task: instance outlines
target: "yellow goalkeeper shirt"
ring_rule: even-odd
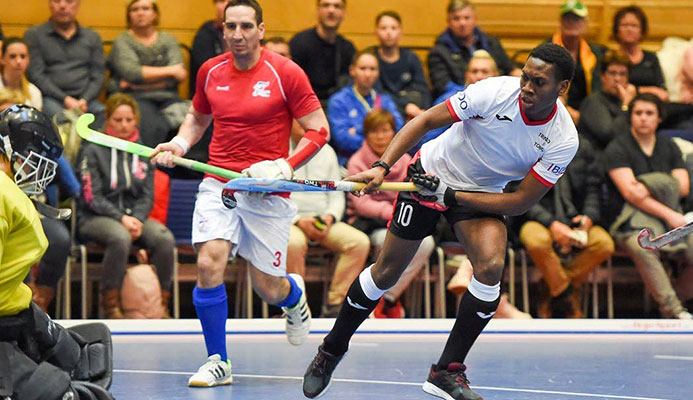
[[[23,282],[31,267],[40,260],[49,245],[42,228],[39,215],[31,201],[4,172],[0,171],[0,316],[13,315],[29,307],[32,296],[31,290]]]

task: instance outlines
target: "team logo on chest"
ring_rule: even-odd
[[[268,81],[258,81],[253,87],[253,91],[252,96],[255,97],[264,97],[266,98],[270,96],[270,90],[266,89],[269,86],[270,82]]]

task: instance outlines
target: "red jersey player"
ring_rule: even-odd
[[[231,0],[225,8],[224,37],[231,51],[204,62],[198,73],[193,104],[175,138],[156,147],[153,162],[172,167],[171,155],[182,156],[198,140],[214,119],[214,131],[209,150],[209,164],[237,171],[254,178],[292,178],[294,169],[306,162],[326,142],[328,122],[304,72],[293,61],[263,49],[260,44],[265,32],[261,8],[255,0]],[[251,263],[251,282],[258,295],[267,302],[283,307],[287,318],[286,329],[289,341],[296,346],[304,342],[309,332],[311,316],[307,305],[302,277],[295,274],[286,275],[286,252],[291,222],[296,211],[295,207],[287,198],[277,195],[249,195],[243,192],[236,193],[237,208],[228,209],[222,204],[221,195],[225,180],[207,175],[200,185],[194,211],[192,240],[198,251],[198,281],[193,293],[193,301],[202,326],[208,353],[208,360],[188,381],[189,386],[213,386],[232,383],[231,365],[226,352],[225,327],[228,311],[226,292],[223,282],[224,270],[230,256],[238,254]],[[290,129],[294,118],[306,132],[292,156],[288,157]]]

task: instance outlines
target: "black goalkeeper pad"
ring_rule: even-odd
[[[30,400],[57,400],[62,399],[64,394],[70,389],[70,377],[66,372],[47,362],[43,362],[38,365],[21,351],[14,343],[6,342],[0,342],[0,363],[11,367],[0,369],[0,395],[9,397],[13,399]]]
[[[111,387],[113,371],[113,353],[111,335],[109,328],[104,323],[89,323],[79,325],[72,327],[67,330],[74,339],[81,345],[80,360],[76,367],[72,372],[72,379],[86,381],[97,385],[107,390]]]

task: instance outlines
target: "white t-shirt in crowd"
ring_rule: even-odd
[[[458,121],[437,138],[424,144],[421,149],[421,162],[425,172],[437,175],[442,181],[454,189],[496,193],[501,192],[508,182],[522,179],[529,173],[548,186],[555,184],[573,158],[578,148],[578,138],[575,126],[567,110],[559,100],[550,116],[545,121],[529,121],[522,111],[520,103],[520,77],[503,77],[488,78],[471,85],[446,100],[449,111]]]
[[[40,90],[34,84],[29,82],[28,86],[29,96],[30,97],[25,100],[24,104],[32,106],[40,110],[42,109],[42,94]],[[0,88],[5,88],[4,84],[0,78]]]

